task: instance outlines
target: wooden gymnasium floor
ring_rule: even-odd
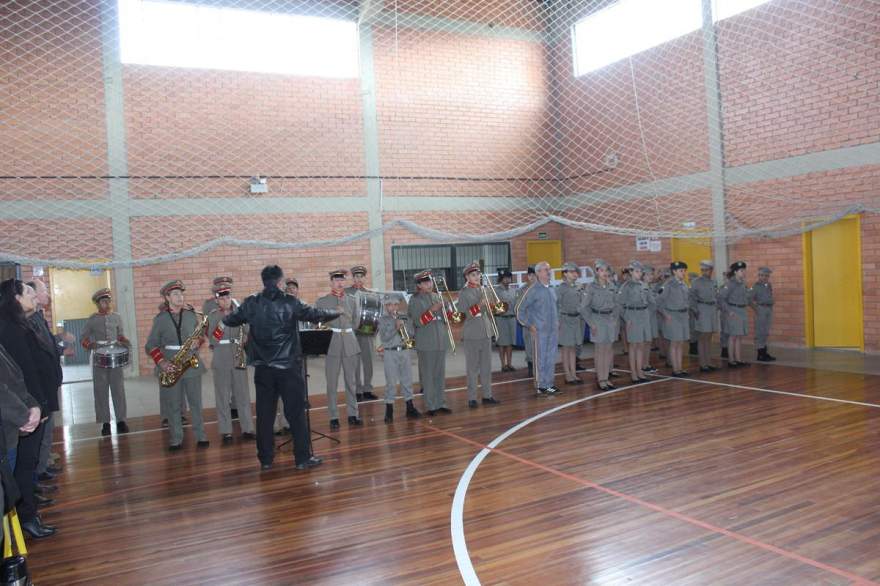
[[[461,379],[449,381],[452,415],[383,425],[381,402],[362,406],[367,426],[352,431],[343,424],[339,447],[317,440],[316,450],[326,464],[310,472],[295,472],[287,452],[269,473],[259,472],[253,442],[221,447],[212,424],[210,449],[197,451],[188,432],[185,451],[169,456],[156,417],[133,423],[146,431],[121,438],[93,439],[95,426],[70,430],[66,439],[58,505],[43,511],[44,520],[61,528],[57,537],[31,543],[30,567],[37,584],[356,584],[461,584],[464,576],[488,584],[778,584],[880,584],[880,385],[873,376],[754,364],[750,369],[724,370],[692,380],[661,379],[599,396],[592,386],[567,387],[559,398],[536,398],[523,372],[495,375],[495,391],[502,405],[468,410]],[[312,411],[315,427],[326,431],[326,414],[321,408]]]

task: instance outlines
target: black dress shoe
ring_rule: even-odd
[[[303,470],[316,467],[320,465],[323,461],[321,457],[312,456],[307,460],[303,462],[295,464],[295,468],[298,470]]]
[[[452,410],[446,407],[440,407],[438,410],[438,412],[445,414],[451,414],[452,412]]]
[[[617,388],[616,386],[609,381],[609,382],[606,383],[606,390],[613,390]]]
[[[414,407],[412,400],[408,400],[406,403],[406,418],[416,419],[421,417],[421,413]]]
[[[638,380],[639,383],[648,382],[649,380],[648,378],[644,377],[639,377]]]
[[[54,480],[57,476],[47,471],[42,473],[41,473],[37,476],[37,480],[40,481],[44,482]]]
[[[474,409],[478,408],[478,404],[476,400],[469,400],[468,403],[469,408]]]
[[[427,412],[428,416],[430,416],[432,417],[436,415],[437,411],[435,410],[428,410]]]
[[[717,368],[712,365],[709,365],[706,367],[709,372],[713,372],[719,369],[717,369]]]
[[[330,422],[330,427],[331,431],[335,431],[340,429],[339,419],[331,419]]]
[[[609,378],[617,378],[622,375],[620,375],[618,374],[612,370],[609,374]]]
[[[379,398],[373,393],[369,391],[363,393],[363,399],[366,400],[375,400]]]
[[[349,416],[348,419],[348,424],[351,426],[359,426],[363,425],[363,421],[356,416]]]
[[[103,436],[107,436],[111,435],[111,427],[110,423],[103,423],[102,426],[101,431],[101,435]]]
[[[261,463],[260,466],[261,470],[265,471],[268,470],[272,469],[273,464],[271,462],[269,463]]]
[[[54,499],[44,496],[35,492],[34,495],[34,501],[37,506],[41,507],[50,506],[55,503]]]
[[[50,465],[46,467],[46,471],[56,476],[61,474],[63,471],[63,467],[54,465]]]
[[[586,365],[582,363],[576,362],[576,363],[575,367],[576,371],[580,371],[587,370],[587,366]]]
[[[197,447],[201,448],[205,448],[209,447],[210,443],[208,440],[202,440],[197,442]]]
[[[364,399],[364,395],[361,393],[356,393],[356,401],[358,402],[362,402]]]
[[[56,492],[59,488],[55,485],[47,484],[35,483],[34,490],[35,494],[47,495]]]
[[[119,421],[121,422],[117,422],[117,433],[127,433],[130,431],[128,426],[126,422],[124,421]]]
[[[169,445],[168,450],[169,452],[178,451],[182,449],[182,444],[171,444],[173,445]]]
[[[494,397],[491,397],[487,398],[483,398],[482,400],[482,404],[486,404],[493,405],[500,404],[500,401],[494,398]]]
[[[256,439],[256,437],[254,433],[248,432],[243,432],[240,437],[244,440],[252,441]]]
[[[544,394],[548,396],[553,396],[558,394],[562,391],[554,385],[552,385],[544,389]]]
[[[711,370],[710,368],[705,366],[701,366],[699,370],[701,371],[699,372],[711,372]]]
[[[222,444],[224,445],[228,445],[233,443],[234,441],[232,434],[223,434],[222,437]]]
[[[36,518],[27,521],[21,522],[21,527],[24,532],[34,539],[40,539],[51,536],[56,533],[56,529],[48,526],[42,525]]]

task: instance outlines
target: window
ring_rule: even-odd
[[[20,271],[20,265],[10,262],[3,261],[5,262],[0,262],[0,282],[13,278],[20,279],[21,272]]]
[[[574,67],[575,75],[580,76],[692,32],[702,27],[702,0],[619,0],[609,6],[579,20],[572,28]],[[712,0],[714,21],[724,19],[764,3],[769,0]]]
[[[237,9],[181,2],[167,2],[152,0],[119,0],[120,57],[123,63],[176,67],[214,69],[325,77],[348,78],[359,76],[358,29],[355,21]]]
[[[392,246],[393,289],[400,291],[415,291],[415,284],[413,278],[416,273],[429,269],[445,277],[451,290],[459,290],[464,284],[462,272],[465,267],[475,260],[481,263],[486,274],[496,273],[500,268],[510,268],[510,245],[506,242],[481,244],[423,245]]]

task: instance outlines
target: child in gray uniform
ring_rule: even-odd
[[[411,353],[410,349],[414,344],[414,339],[407,328],[405,316],[398,315],[400,296],[394,292],[384,296],[385,313],[381,315],[378,321],[378,330],[380,345],[377,350],[383,357],[384,370],[386,382],[385,391],[385,400],[386,410],[384,420],[385,424],[393,422],[393,405],[395,401],[397,384],[400,383],[406,404],[406,418],[419,418],[420,414],[413,404]],[[403,334],[407,335],[405,340]]]
[[[721,290],[719,297],[722,311],[726,317],[729,337],[728,346],[729,359],[728,366],[732,368],[749,365],[742,360],[742,340],[748,333],[748,320],[746,308],[748,307],[750,296],[749,290],[745,283],[745,273],[747,266],[745,262],[737,261],[730,266],[732,277]]]

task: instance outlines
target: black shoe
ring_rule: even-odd
[[[59,475],[63,472],[63,468],[59,466],[52,465],[48,465],[50,466],[47,466],[46,471],[57,476],[58,475]]]
[[[363,393],[363,399],[366,400],[375,400],[379,398],[373,393],[369,391]]]
[[[570,381],[566,381],[566,384],[571,385],[578,385],[583,384],[584,381],[580,379],[576,378],[576,379]]]
[[[494,398],[495,397],[490,397],[488,398],[483,398],[482,400],[482,404],[495,405],[500,404],[500,401]]]
[[[438,410],[439,413],[447,414],[451,414],[452,412],[452,410],[447,407],[440,407]]]
[[[408,400],[406,403],[406,418],[416,419],[421,417],[421,413],[414,407],[412,400]]]
[[[705,366],[702,366],[699,368],[700,372],[711,372],[710,368]]]
[[[469,408],[474,409],[478,408],[478,404],[476,400],[469,400],[468,403]]]
[[[722,359],[726,359],[729,357],[727,348],[723,348],[722,347],[720,356]]]
[[[656,373],[657,369],[651,365],[647,365],[649,366],[643,367],[642,371],[646,373]]]
[[[547,394],[547,390],[546,388],[538,387],[536,391],[536,395],[540,397],[542,396],[546,396]]]
[[[556,387],[555,385],[551,385],[551,386],[546,388],[545,390],[545,394],[552,396],[561,393],[561,390]]]
[[[712,365],[709,365],[706,367],[709,372],[713,372],[719,369],[717,368]]]
[[[436,415],[437,411],[435,410],[428,410],[427,412],[428,416],[430,416],[432,417]]]
[[[103,425],[102,423],[101,434],[103,436],[107,436],[111,435],[111,427],[110,423],[104,423]]]
[[[364,400],[364,396],[363,393],[356,393],[356,400],[357,402],[361,402]]]
[[[51,536],[56,533],[56,528],[41,524],[38,519],[35,518],[30,520],[21,522],[21,527],[24,532],[34,539],[40,539]]]
[[[582,363],[576,362],[575,369],[577,371],[583,371],[587,370],[587,366],[586,365]]]
[[[240,435],[243,440],[252,441],[256,439],[256,437],[254,433],[248,432],[244,432]]]
[[[612,370],[609,374],[609,378],[617,378],[622,375],[620,375],[618,374]]]
[[[295,468],[298,470],[303,470],[316,467],[320,465],[323,461],[321,457],[311,456],[307,461],[295,464]]]
[[[728,368],[737,368],[742,364],[735,361],[729,361],[728,364]]]
[[[767,361],[768,361],[772,362],[777,360],[775,356],[770,355],[765,346],[764,351],[764,355]]]
[[[208,440],[202,440],[197,442],[197,447],[200,448],[205,448],[209,447],[210,443]]]
[[[174,445],[169,445],[168,450],[169,452],[178,451],[182,449],[182,444],[172,444]]]
[[[260,470],[266,471],[272,469],[273,465],[272,463],[261,463],[260,468],[262,469]]]
[[[232,434],[223,434],[222,437],[222,444],[225,445],[232,444],[234,441]]]
[[[742,362],[738,362],[738,366],[741,367],[749,367],[751,364],[752,363]]]
[[[359,426],[363,425],[363,421],[356,416],[349,416],[348,419],[348,424],[351,426]]]
[[[56,492],[59,488],[55,485],[47,484],[35,483],[34,490],[35,494],[47,495]]]
[[[333,431],[339,430],[340,428],[339,420],[337,419],[331,419],[330,422],[330,430]]]
[[[386,408],[385,412],[384,421],[386,423],[392,423],[393,421],[393,405],[391,404],[386,404]]]
[[[673,372],[671,375],[672,377],[681,378],[688,376],[688,372],[686,371],[680,371],[676,372]]]
[[[116,424],[117,429],[117,433],[129,433],[129,428],[126,422],[125,421],[121,421]]]
[[[34,495],[34,501],[37,506],[42,507],[49,506],[55,503],[54,499],[44,496],[35,492]]]
[[[609,382],[606,383],[606,390],[613,390],[617,388],[614,384],[609,381]]]
[[[639,377],[638,379],[638,383],[642,383],[650,381],[649,380],[649,379],[645,377]]]
[[[40,481],[45,482],[53,480],[56,478],[56,475],[50,472],[46,471],[42,473],[41,473],[37,476],[37,480]]]
[[[239,414],[237,409],[233,408],[230,413],[231,415],[231,419],[237,419],[239,418]]]

